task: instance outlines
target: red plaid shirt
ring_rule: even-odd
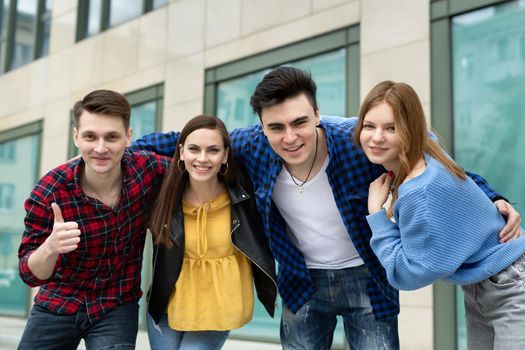
[[[40,179],[25,203],[25,229],[19,251],[19,273],[24,282],[32,287],[41,286],[35,298],[35,303],[57,314],[75,314],[81,306],[86,308],[88,316],[92,321],[99,319],[106,313],[120,304],[137,300],[143,295],[140,288],[142,257],[146,234],[146,212],[154,197],[156,188],[160,183],[170,163],[170,159],[145,152],[133,153],[126,151],[122,160],[123,170],[123,183],[118,210],[114,211],[100,201],[87,197],[83,192],[80,185],[80,171],[84,162],[80,159],[71,161],[54,169]],[[60,255],[55,266],[53,274],[48,280],[40,280],[33,275],[28,266],[28,259],[31,253],[41,245],[52,231],[54,220],[51,205],[55,201],[60,207],[65,221],[73,221],[78,223],[81,234],[81,240],[77,249],[69,253]]]

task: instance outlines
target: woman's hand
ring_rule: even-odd
[[[368,205],[368,210],[370,214],[372,214],[382,209],[382,208],[388,197],[393,177],[393,173],[389,171],[389,172],[382,175],[370,184],[369,188]]]

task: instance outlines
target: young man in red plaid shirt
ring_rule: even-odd
[[[40,287],[18,349],[75,349],[83,338],[87,349],[134,349],[138,325],[138,301],[141,296],[140,277],[146,229],[146,211],[169,164],[168,158],[145,152],[133,153],[126,150],[131,141],[130,106],[125,97],[113,91],[95,90],[74,105],[75,128],[73,136],[82,156],[54,169],[41,178],[26,201],[25,229],[19,251],[19,273],[24,282],[32,287]]]

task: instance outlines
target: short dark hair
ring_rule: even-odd
[[[263,108],[273,106],[282,103],[287,99],[292,98],[304,93],[315,111],[317,109],[316,92],[317,88],[316,84],[312,78],[310,73],[294,67],[285,66],[277,68],[265,75],[261,82],[258,83],[250,100],[250,104],[257,115],[261,118],[261,113]]]
[[[73,108],[74,125],[77,129],[79,126],[79,121],[80,117],[84,111],[91,113],[102,114],[104,115],[120,117],[124,124],[126,130],[128,129],[130,124],[131,108],[127,99],[122,95],[114,91],[108,90],[94,90],[88,94],[81,100],[76,102]]]

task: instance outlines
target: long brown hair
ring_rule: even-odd
[[[354,140],[361,148],[360,137],[365,116],[371,109],[383,102],[387,103],[393,110],[396,133],[399,137],[400,148],[399,159],[401,164],[393,181],[392,196],[392,201],[387,213],[391,218],[393,206],[398,197],[398,189],[419,160],[426,153],[441,162],[452,174],[461,179],[466,179],[466,174],[445,152],[443,148],[429,137],[426,121],[420,99],[412,87],[405,83],[396,83],[392,81],[383,81],[375,86],[364,99],[359,112],[359,120],[355,130]]]
[[[173,245],[169,235],[172,216],[175,211],[180,209],[182,201],[183,195],[189,183],[189,175],[180,159],[180,150],[183,146],[189,134],[200,129],[208,129],[217,130],[222,137],[225,149],[229,152],[228,157],[227,166],[218,173],[219,181],[226,183],[230,183],[236,180],[237,171],[229,137],[225,125],[218,117],[206,115],[199,115],[189,120],[180,133],[176,149],[170,166],[163,180],[159,193],[153,206],[150,221],[150,227],[155,244],[161,243],[171,248]]]

